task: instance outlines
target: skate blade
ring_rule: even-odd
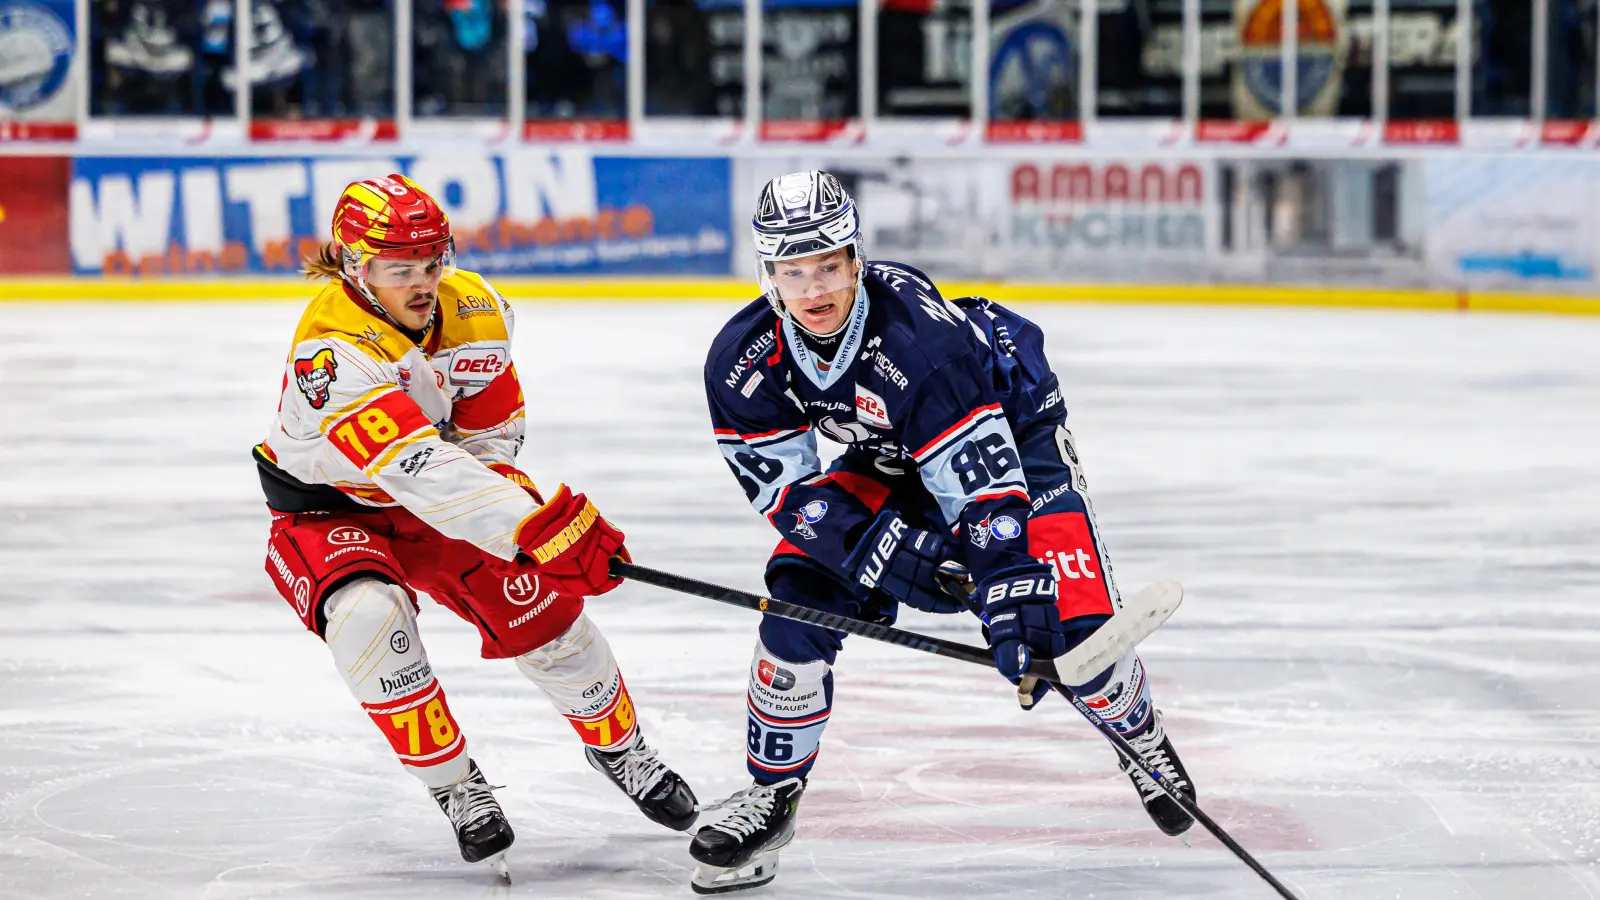
[[[511,875],[505,857],[505,852],[503,851],[483,860],[506,886],[512,883]]]
[[[691,888],[695,893],[705,895],[747,890],[763,886],[774,880],[778,866],[778,854],[769,851],[761,854],[742,867],[732,868],[720,868],[698,863],[696,872],[691,882]]]

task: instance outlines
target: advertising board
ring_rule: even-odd
[[[457,152],[401,157],[255,157],[199,158],[93,157],[75,159],[69,197],[72,270],[82,274],[293,273],[327,236],[333,206],[346,183],[376,174],[406,173],[435,195],[451,216],[462,268],[501,274],[727,274],[730,270],[729,198],[730,164],[726,158],[616,158],[570,149],[503,154]]]

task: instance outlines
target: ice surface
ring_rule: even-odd
[[[1170,574],[1187,584],[1190,599],[1144,651],[1159,703],[1210,812],[1306,898],[1600,898],[1600,561],[1600,320],[1266,310],[1049,306],[1025,309],[1046,327],[1117,574],[1130,587]],[[584,762],[574,735],[509,663],[477,660],[474,633],[439,607],[424,608],[423,635],[475,756],[496,784],[517,832],[511,889],[458,860],[444,820],[345,691],[320,643],[300,629],[261,569],[266,520],[247,450],[267,429],[297,308],[290,305],[4,306],[0,318],[0,866],[0,897],[280,898],[689,897],[687,839],[648,823]],[[1061,702],[1024,715],[1000,678],[970,666],[852,639],[838,666],[836,713],[778,881],[751,898],[1269,898],[1270,891],[1207,836],[1187,847],[1154,831],[1103,742]],[[516,358],[527,388],[532,433],[522,463],[541,483],[573,482],[626,529],[639,562],[756,589],[771,530],[747,508],[711,443],[699,372],[705,347],[731,305],[521,305]],[[756,623],[750,613],[630,586],[589,605],[619,653],[649,737],[708,801],[743,786],[743,685]],[[977,641],[969,621],[909,614],[904,625]]]

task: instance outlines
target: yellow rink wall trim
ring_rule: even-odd
[[[1237,285],[1132,285],[966,282],[953,281],[940,285],[947,296],[981,295],[1003,302],[1048,302],[1234,305],[1555,313],[1573,315],[1600,315],[1600,297],[1411,289]],[[193,278],[154,279],[64,278],[0,278],[0,302],[157,302],[306,301],[315,293],[316,285],[294,278],[197,279]],[[708,300],[751,300],[756,288],[744,279],[624,278],[545,278],[501,276],[494,279],[495,286],[511,300],[566,300],[642,302]]]

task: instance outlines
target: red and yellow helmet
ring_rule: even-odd
[[[427,274],[447,277],[454,270],[455,248],[448,217],[436,200],[414,182],[399,173],[350,183],[341,195],[332,220],[332,237],[340,249],[344,274],[366,293],[367,286],[389,286],[383,282],[406,284],[421,273],[412,273],[407,266],[388,267],[387,279],[371,266],[375,260],[424,263],[437,262]]]

